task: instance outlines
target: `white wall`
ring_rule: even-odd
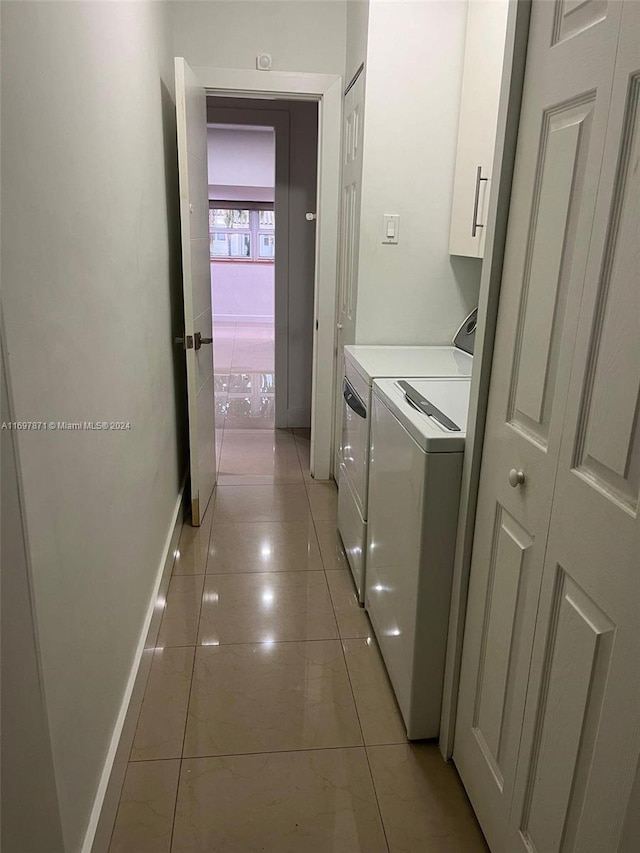
[[[358,283],[356,338],[358,343],[401,344],[448,344],[461,320],[477,304],[481,261],[450,257],[448,252],[449,230],[467,5],[461,0],[434,0],[426,2],[371,0],[369,11],[362,206]],[[400,215],[399,245],[382,245],[382,218],[385,213]]]
[[[176,0],[171,4],[173,11],[176,55],[182,55],[191,65],[255,69],[257,53],[269,53],[272,57],[272,69],[278,71],[344,74],[346,27],[346,0],[227,0],[204,2],[197,0]]]
[[[153,2],[115,3],[2,2],[2,238],[3,306],[17,420],[131,421],[131,430],[120,432],[20,432],[19,437],[42,664],[65,849],[80,850],[147,609],[180,486],[183,427],[176,412],[176,394],[182,400],[184,367],[171,341],[179,326],[175,131],[170,40],[165,28],[163,4]]]
[[[252,187],[273,188],[275,184],[275,132],[271,130],[251,130],[215,128],[209,127],[208,132],[208,180],[210,185],[229,185],[235,187]],[[247,196],[248,200],[263,200],[251,198]]]
[[[369,15],[369,0],[347,0],[346,49],[345,74],[345,86],[349,83],[357,70],[366,59]]]
[[[19,462],[15,446],[16,432],[3,430],[0,441],[2,482],[1,507],[1,600],[0,619],[2,651],[0,673],[2,728],[1,749],[0,846],[4,853],[26,853],[33,851],[64,852],[43,683],[40,674],[37,634],[31,598],[31,581],[20,491]],[[3,357],[0,363],[1,397],[0,409],[3,422],[14,420],[14,413],[9,404],[8,382]]]
[[[238,321],[266,323],[273,324],[275,303],[274,276],[274,263],[245,263],[238,261],[215,261],[210,263],[213,314],[215,327],[221,322]]]

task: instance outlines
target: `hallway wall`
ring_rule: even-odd
[[[435,0],[431,2],[371,0],[368,11],[362,192],[358,276],[356,344],[448,344],[465,316],[477,305],[482,261],[449,255],[449,237],[467,9],[466,0]],[[382,244],[383,214],[400,214],[398,245]]]
[[[2,2],[2,296],[16,419],[28,421],[130,421],[129,431],[21,431],[19,435],[41,659],[65,849],[74,853],[81,849],[162,557],[184,470],[184,429],[174,402],[184,394],[183,360],[171,341],[181,328],[180,308],[175,135],[172,52],[164,4],[152,2],[120,3]]]
[[[208,127],[207,133],[208,149],[208,177],[210,190],[212,186],[222,193],[225,186],[230,186],[238,189],[245,187],[249,193],[255,188],[273,189],[275,184],[275,132],[270,128],[257,130],[237,128]],[[245,197],[248,200],[261,201],[264,197],[273,200],[273,192],[271,195],[257,198],[248,193]],[[210,194],[210,198],[228,198],[227,194],[215,196]]]
[[[274,71],[344,74],[346,34],[346,0],[256,0],[201,2],[197,0],[172,0],[171,5],[173,14],[174,44],[176,55],[182,56],[192,65],[256,69],[256,56],[260,53],[271,53]]]
[[[349,83],[360,66],[366,59],[368,33],[370,0],[347,0],[346,42],[345,85]]]
[[[0,443],[1,457],[1,561],[2,567],[0,621],[1,654],[0,681],[1,717],[0,770],[0,849],[8,853],[45,850],[49,853],[64,853],[44,691],[39,664],[39,651],[31,595],[30,570],[23,511],[16,443],[17,432],[3,431]],[[10,402],[9,379],[5,372],[4,354],[0,348],[0,378],[1,388],[0,409],[3,419],[10,421],[14,415]],[[38,780],[35,794],[34,780]]]
[[[212,299],[214,321],[241,321],[274,324],[274,263],[267,263],[212,261],[211,265]]]

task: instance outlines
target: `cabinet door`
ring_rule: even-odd
[[[469,0],[468,13],[453,200],[450,236],[450,254],[483,258],[486,215],[491,187],[491,173],[495,144],[497,119],[507,22],[508,0]]]

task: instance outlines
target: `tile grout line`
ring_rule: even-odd
[[[367,744],[365,745],[364,750],[365,757],[369,771],[373,790],[382,830],[388,853],[391,850],[386,828],[380,805],[378,793],[376,786],[375,780],[371,766]]]
[[[194,648],[189,689],[187,700],[182,743],[179,760],[178,775],[173,810],[173,815],[169,848],[170,852],[173,847],[178,798],[181,784],[184,751],[186,739],[186,733],[194,678],[196,655],[198,647],[197,642],[204,598],[204,581],[202,591],[196,631],[196,644]],[[207,542],[205,565],[205,581],[206,579],[206,566],[208,562],[213,516],[217,494],[215,488],[214,490],[209,509],[211,513],[211,525]]]
[[[255,521],[250,521],[246,519],[235,522],[225,522],[217,524],[217,528],[227,527],[242,524],[270,524],[293,523],[303,523],[309,519],[304,519],[298,518],[296,519],[283,520],[281,519],[259,519]],[[217,487],[217,489],[236,488],[243,488],[252,489],[262,484],[254,484],[256,485],[240,486],[225,486]],[[268,486],[272,485],[279,486],[297,486],[301,484],[265,484]],[[314,522],[314,530],[315,528],[315,520],[310,512],[309,514]]]
[[[157,650],[157,646],[148,648],[152,653],[152,657],[145,683],[137,715],[130,747],[127,754],[125,774],[118,799],[118,804],[111,829],[107,851],[110,851],[120,809],[126,776],[130,764],[135,763],[131,757],[146,695]],[[177,559],[174,551],[171,571],[169,575],[169,585],[173,576]],[[166,611],[167,604],[165,600],[162,616],[159,621],[157,633],[159,634],[162,622]],[[178,539],[179,543],[184,527],[184,516],[183,518]],[[167,586],[167,598],[168,596],[168,584]]]
[[[168,591],[174,572],[177,559],[174,552],[172,566],[167,585],[166,597],[161,617],[158,622],[157,635],[155,641],[156,645],[149,649],[152,653],[152,658],[142,694],[142,698],[136,719],[136,723],[132,740],[127,757],[127,765],[132,762],[131,756],[140,719],[150,679],[153,666],[158,648],[157,641],[162,626],[162,622],[166,613],[167,607]],[[184,526],[184,519],[183,519],[178,540],[177,548],[179,548],[179,544],[182,534]],[[148,650],[144,648],[143,652]]]
[[[298,748],[272,749],[267,750],[233,753],[211,753],[194,756],[185,756],[184,760],[188,761],[191,760],[198,761],[202,759],[212,759],[241,758],[246,756],[280,754],[294,754],[302,752],[321,752],[341,750],[362,750],[364,753],[369,747],[388,746],[402,746],[403,742],[392,742],[388,743],[374,744],[369,745],[363,744],[359,744],[313,747],[314,746],[306,746]],[[133,764],[149,764],[157,762],[177,761],[181,759],[173,759],[159,758],[157,759],[142,759],[131,762]]]
[[[265,755],[287,753],[310,752],[321,752],[329,750],[354,749],[364,750],[375,749],[379,747],[388,747],[411,746],[412,742],[404,741],[386,741],[380,743],[325,746],[316,747],[308,746],[267,749],[259,751],[228,753],[205,753],[194,756],[184,756],[185,761],[193,760],[240,757],[252,755]],[[146,758],[133,760],[128,764],[137,765],[150,764],[162,762],[180,762],[181,758]]]
[[[367,749],[367,745],[355,694],[344,647],[344,638],[341,638],[340,645],[346,670],[354,706],[362,739],[365,758],[373,791],[384,838],[387,849],[387,853],[389,853],[390,849],[383,817],[380,805],[377,791]]]
[[[227,374],[228,378],[228,387],[230,384],[230,380],[233,358],[233,354],[235,347],[235,342],[237,334],[237,324],[234,324],[233,333],[233,338],[231,348],[231,352],[229,360],[229,370]],[[222,433],[220,445],[220,461],[222,461],[222,455],[227,416],[226,411],[222,427]],[[226,401],[224,402],[228,403],[229,397],[229,386],[227,389]],[[213,323],[213,327],[214,339],[215,337],[215,320]],[[214,363],[214,376],[215,374],[215,361]],[[216,468],[217,470],[217,464],[218,460],[216,458]],[[216,470],[216,474],[220,473]]]
[[[224,572],[192,573],[184,573],[173,576],[180,578],[211,577],[235,577],[241,575],[248,575],[271,574],[279,575],[294,574],[307,574],[315,572],[321,572],[325,571],[324,567],[316,569],[300,569],[268,570],[252,571]],[[334,571],[346,571],[341,569],[333,570]]]
[[[390,847],[374,777],[369,758],[368,750],[356,699],[348,664],[347,663],[344,645],[344,640],[349,638],[340,637],[340,646],[346,671],[353,702],[362,739],[365,758],[373,791],[381,827],[387,851],[389,853]],[[329,585],[324,558],[321,551],[321,558],[323,563],[325,574],[325,578],[328,587],[336,624],[338,624],[337,615],[335,611],[335,606]],[[313,518],[314,528],[316,532],[316,537],[318,540],[315,516]],[[338,632],[340,635],[340,630],[338,625]]]
[[[278,430],[274,429],[264,430],[257,429],[249,430],[245,430],[244,433],[256,433],[265,432],[270,433],[285,432],[290,435],[294,445],[295,456],[298,466],[298,475],[291,475],[291,477],[297,476],[297,479],[293,479],[289,480],[288,475],[283,475],[283,480],[276,482],[277,475],[273,474],[251,474],[247,473],[239,474],[227,474],[221,475],[227,477],[243,477],[248,479],[253,477],[257,479],[259,477],[272,478],[272,482],[238,483],[227,483],[221,484],[220,488],[240,486],[246,486],[251,487],[263,485],[271,486],[284,485],[304,485],[304,473],[298,452],[294,434],[290,428],[285,428]],[[274,447],[274,457],[278,455]],[[241,430],[235,430],[238,432],[244,432]],[[221,451],[221,460],[222,458],[222,449]]]
[[[153,650],[162,650],[192,648],[209,648],[214,647],[219,648],[233,646],[260,646],[266,643],[262,640],[250,640],[247,641],[220,642],[216,644],[212,643],[202,643],[175,645],[159,646]],[[343,636],[339,636],[304,638],[300,639],[282,639],[269,642],[270,647],[276,646],[281,644],[300,643],[308,643],[338,641],[337,642],[359,640],[364,641],[368,639],[360,636]]]

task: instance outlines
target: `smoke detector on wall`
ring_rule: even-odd
[[[270,54],[263,53],[256,56],[256,66],[258,70],[265,71],[271,70],[272,64],[272,59]]]

